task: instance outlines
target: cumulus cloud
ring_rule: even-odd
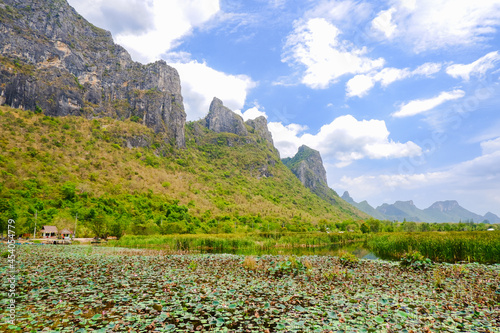
[[[243,112],[240,111],[242,110],[235,110],[234,112],[239,115],[244,119],[244,121],[251,119],[255,119],[261,116],[265,117],[266,119],[268,118],[267,114],[263,111],[259,109],[260,105],[253,106],[255,107],[250,108]]]
[[[395,158],[420,155],[422,151],[420,147],[411,141],[405,143],[395,142],[389,139],[389,132],[383,120],[365,120],[359,121],[349,114],[335,119],[330,123],[321,127],[320,131],[316,134],[305,133],[306,127],[296,124],[285,126],[280,123],[270,122],[269,127],[276,145],[282,157],[290,157],[295,155],[299,146],[304,144],[319,151],[325,160],[331,159],[335,161],[337,167],[344,167],[356,160],[366,158],[370,159]]]
[[[86,18],[98,26],[111,31],[116,42],[126,48],[131,54],[134,59],[143,62],[149,62],[160,59],[163,54],[178,45],[180,38],[190,34],[194,28],[202,26],[212,18],[220,11],[219,0],[145,0],[70,0],[69,3]]]
[[[322,89],[326,88],[340,77],[346,74],[355,74],[366,73],[376,68],[381,68],[384,64],[384,59],[380,58],[376,59],[372,59],[366,56],[367,48],[358,48],[346,41],[340,39],[341,31],[334,25],[323,18],[313,18],[306,20],[300,20],[295,23],[295,29],[287,38],[284,49],[284,53],[282,57],[282,61],[306,69],[300,82],[314,89]]]
[[[386,38],[391,38],[395,33],[398,25],[394,24],[392,18],[393,14],[396,10],[395,8],[391,8],[388,10],[384,10],[380,12],[374,20],[373,18],[372,24],[372,28],[384,34]]]
[[[73,7],[83,16],[95,25],[110,31],[114,34],[129,33],[133,33],[142,34],[154,28],[154,21],[153,1],[133,0],[68,0],[68,3]]]
[[[412,116],[429,111],[442,104],[449,101],[461,98],[465,96],[465,91],[458,89],[448,92],[443,92],[439,95],[435,97],[428,99],[420,99],[411,101],[405,104],[401,104],[399,111],[392,113],[393,117],[397,117],[399,118]]]
[[[217,97],[223,101],[225,106],[233,110],[240,110],[244,105],[249,90],[256,86],[256,82],[246,75],[231,75],[216,70],[210,67],[205,63],[200,63],[196,61],[192,61],[185,63],[175,63],[170,64],[177,69],[181,78],[182,93],[184,98],[184,104],[188,120],[196,120],[202,118],[208,113],[209,107],[213,97]]]
[[[153,20],[154,28],[147,31],[141,34],[133,33],[121,33],[116,35],[116,41],[138,56],[140,60],[148,62],[159,59],[161,55],[176,46],[180,38],[191,33],[193,28],[200,26],[209,20],[220,10],[219,5],[219,0],[173,0],[169,1],[157,0],[153,0],[153,6],[154,16]]]
[[[450,66],[446,68],[446,73],[455,78],[461,78],[466,81],[468,81],[471,75],[475,75],[480,76],[484,75],[489,70],[495,67],[500,60],[500,55],[497,50],[489,53],[475,61],[469,64],[455,64]]]
[[[365,96],[375,85],[376,82],[380,83],[382,87],[386,87],[394,82],[408,78],[418,76],[430,77],[441,70],[441,64],[437,63],[425,63],[412,71],[408,68],[402,69],[387,67],[377,72],[372,70],[372,73],[356,75],[346,83],[346,94],[349,98],[354,96],[361,97]]]
[[[481,146],[483,155],[492,154],[496,152],[500,152],[500,137],[498,137],[498,138],[481,142]]]
[[[389,9],[381,11],[372,22],[372,27],[374,31],[379,33],[384,39],[393,40],[401,40],[413,46],[415,52],[420,52],[454,46],[469,46],[482,42],[493,35],[500,24],[500,0],[478,0],[474,1],[464,0],[421,0],[417,1],[401,0],[391,1],[392,5]]]

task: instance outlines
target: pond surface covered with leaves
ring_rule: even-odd
[[[2,306],[0,331],[127,332],[328,332],[500,332],[500,265],[489,266],[476,264],[459,265],[437,264],[423,271],[402,268],[396,263],[369,260],[350,263],[331,256],[306,256],[295,258],[284,256],[261,256],[256,258],[227,254],[168,254],[155,251],[77,246],[22,246],[17,248],[19,272],[17,286],[16,326],[5,325],[7,259],[0,257],[0,273]]]

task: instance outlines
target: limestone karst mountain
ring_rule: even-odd
[[[136,234],[183,232],[251,231],[265,226],[265,230],[307,230],[322,220],[334,223],[348,219],[357,220],[367,216],[342,200],[320,182],[315,187],[328,192],[331,200],[322,199],[305,187],[281,161],[264,117],[246,121],[223,105],[221,100],[215,97],[205,119],[186,123],[181,90],[181,79],[176,70],[162,61],[144,65],[133,61],[125,49],[114,43],[110,33],[91,25],[63,0],[0,0],[0,138],[0,216],[19,216],[19,231],[28,232],[33,226],[33,212],[38,211],[38,222],[66,227],[77,213],[83,230],[98,225],[100,231],[121,230]]]
[[[446,222],[453,222],[455,223],[469,221],[473,221],[479,223],[486,221],[490,223],[500,223],[500,218],[493,213],[489,212],[483,216],[472,212],[460,206],[456,200],[440,201],[436,202],[426,209],[420,209],[414,205],[413,201],[397,201],[393,204],[384,203],[376,208],[374,208],[365,201],[358,203],[354,201],[347,191],[343,194],[342,198],[360,210],[375,218],[382,220],[398,221],[433,222],[441,223]]]
[[[291,158],[286,158],[282,159],[283,162],[301,182],[306,187],[310,189],[314,193],[324,200],[332,204],[346,205],[346,202],[340,198],[336,192],[328,186],[327,181],[326,173],[320,153],[318,151],[303,145],[302,145],[295,156]]]
[[[185,116],[179,75],[175,69],[169,66],[163,61],[145,65],[132,61],[128,52],[122,47],[114,43],[110,33],[94,26],[77,13],[66,1],[56,0],[35,1],[31,0],[3,0],[0,4],[0,104],[40,112],[52,116],[76,115],[91,118],[107,116],[118,119],[132,119],[151,128],[157,133],[163,133],[165,141],[169,141],[180,147],[185,147]]]

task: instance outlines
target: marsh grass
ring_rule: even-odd
[[[417,251],[426,257],[436,262],[449,262],[453,263],[460,262],[497,263],[500,261],[500,231],[474,231],[472,232],[437,232],[403,233],[380,234],[372,235],[367,241],[367,247],[377,255],[384,258],[396,259],[400,257],[404,254],[413,250]]]
[[[163,250],[170,250],[212,252],[234,252],[240,250],[250,250],[261,251],[277,249],[311,248],[335,245],[341,246],[355,242],[360,242],[366,240],[364,235],[356,233],[349,233],[327,234],[318,232],[310,233],[286,233],[252,233],[230,234],[193,234],[171,235],[135,236],[131,235],[125,236],[118,240],[108,241],[107,246],[134,248],[145,248]]]

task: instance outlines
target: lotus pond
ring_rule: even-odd
[[[40,331],[79,332],[333,332],[500,332],[500,265],[467,264],[463,265],[435,264],[424,270],[414,270],[401,267],[397,263],[375,260],[346,261],[334,256],[304,256],[298,257],[265,255],[258,257],[229,254],[200,254],[170,253],[150,250],[78,246],[17,246],[16,251],[19,271],[16,288],[18,294],[15,325],[6,324],[7,258],[0,258],[0,291],[2,295],[2,306],[0,332],[36,332]]]

